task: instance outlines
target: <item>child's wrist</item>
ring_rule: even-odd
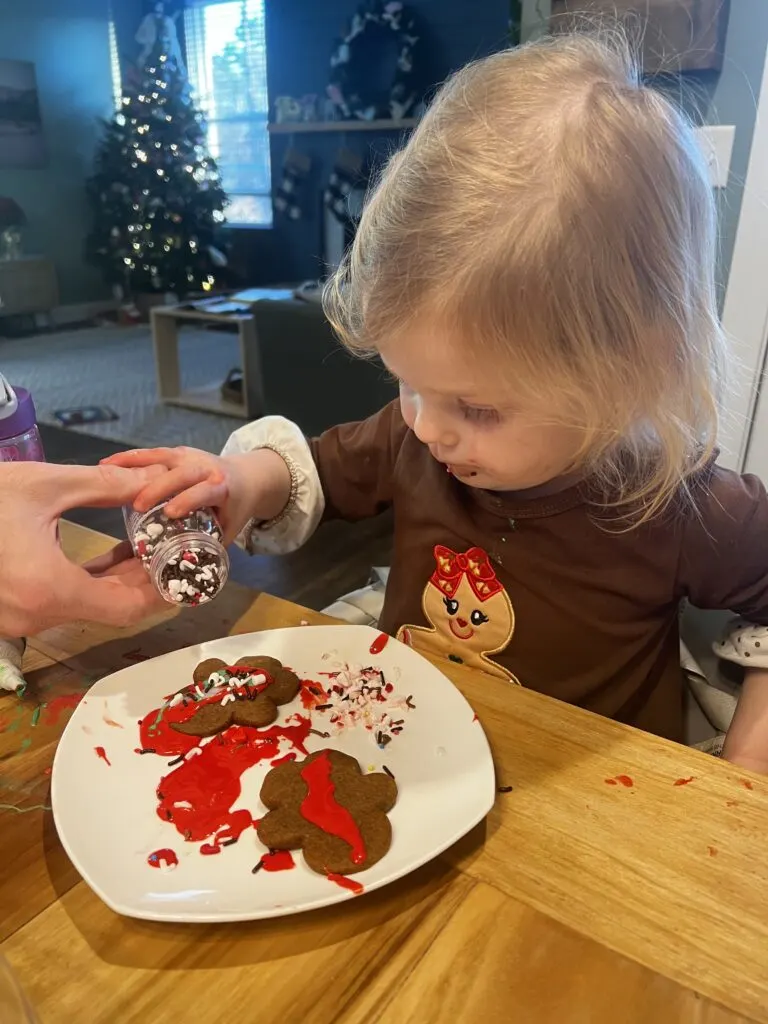
[[[294,494],[295,486],[291,471],[286,461],[280,454],[269,448],[260,448],[247,453],[229,456],[233,466],[243,485],[246,505],[250,518],[258,522],[263,522],[275,519],[283,513]]]

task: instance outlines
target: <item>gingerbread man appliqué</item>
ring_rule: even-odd
[[[509,596],[497,577],[486,552],[477,546],[459,554],[445,546],[437,545],[434,550],[436,568],[423,593],[422,606],[430,627],[404,625],[396,635],[402,642],[425,654],[446,656],[453,660],[517,683],[515,676],[488,656],[504,651],[514,632],[514,612]]]

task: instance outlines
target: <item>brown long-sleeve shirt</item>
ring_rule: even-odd
[[[325,497],[327,518],[362,519],[391,506],[394,513],[394,549],[381,626],[421,651],[441,654],[492,673],[502,686],[514,682],[672,739],[683,739],[683,691],[679,659],[678,610],[684,597],[700,608],[730,609],[756,623],[768,625],[768,496],[759,480],[712,466],[695,481],[696,507],[680,501],[655,521],[621,533],[590,499],[587,484],[576,485],[548,497],[497,494],[469,488],[451,477],[405,424],[395,402],[367,421],[336,427],[311,443]]]

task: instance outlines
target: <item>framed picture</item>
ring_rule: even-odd
[[[39,168],[46,164],[46,154],[34,65],[30,62],[0,59],[0,168]]]

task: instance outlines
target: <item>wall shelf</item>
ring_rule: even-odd
[[[354,131],[393,131],[411,129],[418,123],[416,118],[408,118],[400,120],[382,119],[367,121],[363,120],[343,121],[292,122],[268,123],[268,131],[272,134],[282,134],[332,132],[344,133]]]

